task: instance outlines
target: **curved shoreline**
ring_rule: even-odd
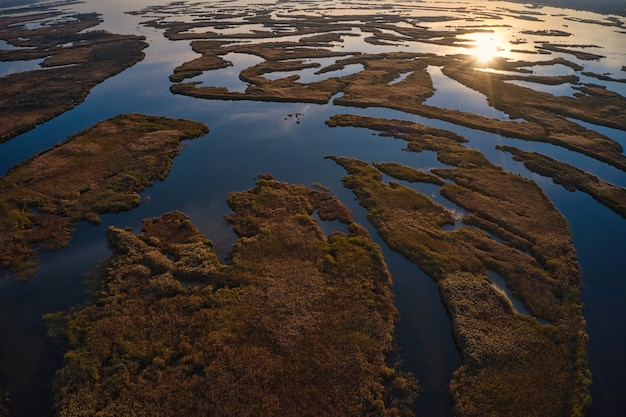
[[[39,14],[19,16],[3,16],[0,20],[0,36],[17,49],[0,50],[0,60],[5,61],[14,61],[42,59],[41,69],[15,73],[0,77],[0,143],[5,142],[75,107],[83,102],[94,86],[132,66],[144,58],[143,49],[148,47],[144,36],[118,35],[99,30],[87,31],[103,21],[97,13],[65,15],[52,4],[46,5]],[[29,29],[28,24],[43,18],[49,18],[40,28]]]

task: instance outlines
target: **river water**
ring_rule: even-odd
[[[229,212],[226,202],[228,192],[250,189],[259,173],[272,173],[277,180],[304,184],[321,183],[329,187],[351,209],[357,221],[369,227],[373,237],[381,246],[392,274],[400,320],[397,327],[397,342],[408,369],[414,372],[424,389],[416,409],[421,416],[451,416],[447,388],[452,373],[462,362],[453,340],[450,324],[434,282],[411,263],[387,247],[369,225],[363,210],[340,182],[345,171],[323,156],[333,154],[369,161],[393,161],[425,169],[441,165],[430,151],[419,154],[403,151],[404,141],[381,137],[366,129],[328,128],[324,123],[332,114],[349,113],[404,119],[454,131],[469,139],[469,147],[479,149],[505,169],[535,180],[569,221],[583,272],[585,313],[590,341],[589,350],[594,383],[592,387],[593,403],[588,415],[597,417],[626,415],[626,401],[620,393],[626,392],[626,308],[622,305],[626,287],[626,221],[582,192],[570,193],[547,178],[531,173],[507,154],[493,149],[499,143],[537,151],[582,168],[620,186],[626,186],[626,174],[593,159],[550,145],[505,138],[448,123],[385,109],[355,109],[330,105],[205,100],[170,94],[168,77],[175,67],[198,56],[186,41],[171,42],[159,31],[141,25],[143,18],[123,13],[166,1],[160,0],[88,1],[65,8],[103,13],[104,22],[100,27],[116,33],[145,35],[150,45],[142,62],[95,87],[82,105],[0,146],[0,175],[22,160],[95,123],[121,113],[135,112],[185,118],[205,122],[212,131],[205,137],[186,142],[182,153],[175,159],[169,177],[144,191],[142,204],[130,212],[102,216],[102,225],[78,224],[70,247],[61,250],[39,253],[40,270],[29,282],[0,280],[0,385],[11,391],[11,416],[51,416],[50,380],[61,363],[61,351],[46,337],[42,314],[67,309],[84,301],[83,275],[109,254],[104,233],[108,225],[130,226],[138,232],[143,218],[157,216],[174,209],[184,212],[212,240],[223,258],[236,236],[222,218]],[[524,30],[559,28],[576,34],[568,43],[594,44],[602,48],[590,48],[607,57],[597,62],[583,62],[586,70],[625,79],[624,34],[612,27],[579,21],[604,19],[595,13],[547,8],[541,9],[543,22],[521,19],[522,4],[474,2],[481,8],[506,8],[513,11],[499,22],[504,28],[495,50],[514,59],[537,60],[547,58],[513,52],[508,41]],[[428,68],[438,90],[428,104],[448,108],[462,107],[490,117],[507,118],[487,105],[485,97],[467,88],[458,88],[436,68]],[[238,90],[238,71],[255,62],[255,57],[233,57],[240,68],[204,73],[201,82]],[[445,54],[465,52],[462,48],[409,43],[401,49]],[[372,46],[355,36],[346,40],[345,50],[363,49],[371,52],[388,51],[390,47]],[[625,144],[626,132],[583,124]],[[607,86],[626,96],[626,84],[606,82]],[[452,204],[426,186],[422,191],[444,204]],[[533,67],[537,74],[570,69]],[[444,11],[423,9],[419,15],[438,15]],[[426,26],[441,30],[447,23],[422,23]],[[32,63],[14,63],[11,68],[28,69]],[[530,45],[539,35],[524,34]],[[576,62],[571,55],[554,54]],[[247,2],[224,2],[230,6]],[[530,49],[528,45],[516,45],[520,49]],[[578,20],[563,20],[574,15]]]

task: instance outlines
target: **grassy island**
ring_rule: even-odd
[[[435,203],[426,196],[396,182],[383,184],[381,171],[394,175],[383,163],[373,165],[349,158],[331,157],[350,174],[343,181],[368,211],[368,218],[388,244],[418,265],[437,282],[452,319],[453,331],[464,356],[464,365],[455,372],[450,387],[456,412],[462,416],[582,416],[589,401],[590,381],[581,298],[581,275],[567,223],[536,184],[492,164],[478,151],[465,148],[460,137],[449,132],[408,122],[339,114],[328,121],[331,126],[357,126],[380,130],[384,135],[406,140],[410,151],[431,150],[437,152],[439,159],[454,168],[430,170],[435,176],[452,181],[442,185],[441,194],[470,212],[462,221],[468,225],[450,230],[446,226],[455,224],[453,216],[445,207]],[[515,296],[522,301],[533,316],[523,315],[514,311],[509,300],[489,281],[488,274],[494,272],[502,277]],[[400,180],[407,176],[401,170]]]
[[[0,142],[4,142],[73,108],[84,101],[92,87],[144,59],[143,49],[148,46],[143,37],[113,34],[102,30],[86,31],[102,21],[96,13],[66,15],[58,11],[48,11],[43,13],[20,15],[7,15],[0,18],[0,39],[18,48],[0,51],[0,61],[42,60],[41,69],[15,73],[0,77]],[[33,29],[29,29],[28,23],[45,21]]]
[[[279,182],[264,174],[250,191],[229,194],[228,202],[234,213],[228,217],[239,237],[232,250],[231,263],[221,264],[208,241],[180,211],[145,220],[142,235],[112,227],[107,232],[115,255],[100,265],[88,278],[91,302],[67,314],[48,315],[52,330],[68,344],[64,367],[58,372],[54,386],[58,415],[209,416],[411,416],[410,405],[417,387],[411,376],[398,372],[385,358],[392,351],[394,323],[397,315],[391,290],[391,280],[381,253],[364,228],[354,223],[348,209],[328,192]],[[324,234],[312,216],[315,211],[322,220],[337,220],[349,226],[350,233]]]
[[[579,190],[586,193],[621,216],[626,218],[626,189],[615,185],[603,180],[592,174],[565,163],[557,161],[547,156],[534,152],[526,152],[514,147],[499,145],[495,148],[508,152],[512,154],[514,159],[522,161],[529,170],[544,176],[551,177],[554,182],[561,185],[570,191]]]
[[[140,204],[139,192],[150,186],[152,181],[164,179],[168,174],[173,158],[180,152],[180,140],[199,137],[207,133],[208,129],[204,124],[190,121],[135,114],[121,115],[95,125],[71,137],[51,149],[41,153],[13,167],[0,181],[0,245],[3,249],[0,255],[0,261],[6,270],[16,272],[25,279],[37,269],[32,244],[39,243],[42,247],[51,249],[66,246],[71,238],[70,225],[84,220],[98,224],[100,214],[128,210]]]

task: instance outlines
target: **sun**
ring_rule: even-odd
[[[506,44],[502,41],[497,33],[473,33],[470,39],[473,43],[468,46],[472,55],[474,56],[476,60],[484,63],[488,62],[496,57],[503,56],[507,53]]]

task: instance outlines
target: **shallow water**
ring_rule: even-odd
[[[423,104],[437,107],[468,112],[491,118],[502,120],[510,120],[507,114],[492,107],[488,103],[485,95],[469,88],[455,80],[452,79],[443,74],[440,67],[429,66],[427,70],[431,77],[436,91],[434,95],[425,100]]]
[[[578,166],[618,185],[626,186],[626,173],[579,154],[549,144],[521,141],[386,109],[357,109],[328,105],[214,101],[171,95],[168,78],[175,67],[198,56],[186,41],[170,42],[160,31],[140,26],[141,18],[122,13],[139,9],[165,0],[100,1],[90,0],[66,8],[84,11],[99,11],[105,16],[101,28],[116,32],[146,35],[150,44],[144,61],[95,87],[82,105],[0,146],[0,175],[19,162],[50,147],[86,127],[120,113],[137,112],[185,118],[206,122],[212,130],[207,136],[186,143],[181,154],[174,161],[169,177],[142,192],[143,204],[130,212],[102,216],[102,225],[78,224],[71,246],[59,251],[40,253],[40,272],[26,283],[0,279],[0,384],[12,390],[12,416],[50,415],[49,381],[61,360],[60,351],[46,338],[41,317],[44,313],[67,309],[85,300],[82,276],[109,254],[104,231],[108,225],[141,229],[141,219],[177,209],[186,213],[212,241],[223,259],[236,236],[222,217],[230,211],[225,203],[228,192],[250,189],[258,173],[272,173],[278,180],[310,185],[316,181],[327,186],[348,206],[359,223],[366,225],[382,248],[394,281],[394,290],[400,315],[396,338],[406,365],[421,380],[423,391],[417,410],[421,416],[451,416],[447,387],[452,372],[462,363],[450,331],[450,323],[434,282],[409,261],[387,248],[367,221],[365,211],[340,183],[345,170],[323,156],[330,154],[353,157],[372,162],[394,161],[426,170],[439,165],[432,152],[414,153],[404,151],[405,141],[382,137],[367,129],[327,127],[324,123],[332,114],[345,113],[404,119],[458,132],[470,140],[467,146],[481,150],[492,161],[507,170],[537,181],[570,223],[583,273],[585,313],[590,341],[589,349],[594,382],[591,417],[626,415],[626,401],[618,394],[625,391],[626,357],[626,313],[622,299],[626,291],[626,261],[624,257],[626,221],[581,192],[570,193],[547,178],[528,172],[521,164],[493,147],[501,143],[542,153]],[[622,79],[621,66],[626,65],[622,44],[626,37],[609,27],[566,19],[572,15],[599,20],[604,17],[591,13],[578,13],[548,7],[539,9],[538,21],[520,19],[520,12],[501,16],[488,39],[497,38],[502,53],[515,59],[544,60],[545,56],[509,52],[513,48],[530,49],[535,41],[558,41],[554,37],[520,34],[521,30],[559,29],[573,33],[566,43],[591,43],[605,46],[599,53],[608,57],[597,62],[583,62],[588,70],[600,70]],[[437,91],[428,104],[498,117],[481,94],[449,83],[450,79],[431,70]],[[469,49],[410,41],[397,46],[374,46],[363,41],[370,34],[355,30],[335,49],[344,51],[361,50],[373,53],[395,51],[453,53],[471,53]],[[480,10],[497,6],[524,11],[524,5],[498,2],[460,3],[482,21],[418,22],[435,30],[452,30],[456,26],[492,23]],[[210,85],[241,89],[246,85],[238,79],[238,71],[253,62],[248,57],[225,70],[205,72],[199,79]],[[454,14],[453,6],[448,11],[420,9],[421,3],[402,5],[402,12],[431,16]],[[626,146],[626,132],[577,122]],[[532,66],[537,74],[560,75],[573,73],[569,66]],[[428,185],[413,186],[452,209],[456,208]],[[311,4],[281,3],[282,14],[307,9]],[[321,9],[310,13],[358,14],[355,10]],[[617,91],[623,84],[583,79]],[[299,72],[304,83],[314,79],[312,72]],[[525,36],[527,44],[512,46],[509,41]],[[234,7],[248,2],[224,2],[223,7]],[[575,62],[580,62],[570,54],[554,54]],[[335,225],[327,223],[329,233]],[[175,16],[180,21],[190,17]]]
[[[264,61],[262,58],[248,54],[234,53],[228,53],[222,58],[232,64],[228,67],[216,70],[204,72],[200,75],[184,81],[188,82],[200,82],[202,86],[207,86],[224,87],[233,92],[244,92],[249,84],[239,79],[239,73],[246,68],[256,65]],[[223,80],[221,84],[216,84],[216,80]]]
[[[514,296],[511,289],[507,286],[504,280],[497,272],[493,271],[488,271],[488,276],[491,283],[510,301],[514,311],[520,314],[532,317],[532,313],[528,310],[522,301]]]
[[[579,93],[579,90],[576,90],[574,85],[567,83],[556,85],[549,85],[519,80],[510,80],[506,82],[519,86],[529,88],[535,90],[541,91],[555,96],[563,96],[574,97],[575,93]]]
[[[41,69],[40,64],[46,59],[45,58],[25,61],[0,62],[0,77],[5,76],[11,74],[32,70]]]

